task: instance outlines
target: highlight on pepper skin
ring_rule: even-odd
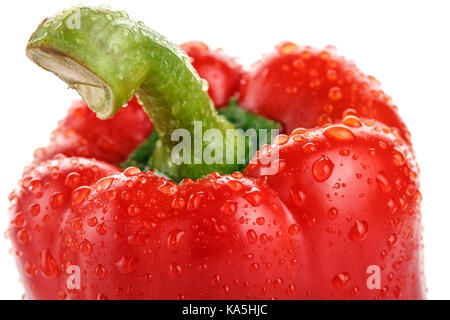
[[[49,146],[36,149],[33,162],[25,168],[17,187],[10,194],[10,225],[8,231],[27,299],[230,299],[425,299],[422,251],[419,170],[408,129],[391,100],[381,89],[379,82],[330,48],[320,49],[283,41],[250,68],[244,68],[233,58],[197,40],[177,46],[144,24],[130,19],[126,13],[103,7],[78,6],[66,9],[46,19],[39,25],[27,44],[27,56],[40,67],[55,74],[78,92],[82,99],[74,102],[51,135]]]

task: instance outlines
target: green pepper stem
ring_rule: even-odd
[[[73,7],[45,20],[32,35],[27,47],[27,56],[40,66],[54,73],[76,90],[91,109],[102,119],[111,118],[135,93],[154,124],[160,140],[156,145],[150,164],[151,168],[174,179],[202,177],[211,172],[229,173],[239,169],[238,159],[242,156],[242,138],[226,138],[225,130],[235,128],[223,117],[218,115],[210,98],[207,93],[206,83],[201,79],[191,65],[188,56],[176,46],[154,31],[146,27],[143,23],[133,21],[124,13],[101,7]],[[187,129],[193,136],[196,121],[201,121],[203,133],[209,129],[218,129],[223,135],[223,144],[228,151],[231,146],[235,150],[234,163],[225,163],[226,153],[223,154],[221,163],[198,163],[195,150],[191,151],[190,161],[179,163],[172,162],[171,151],[178,141],[172,141],[172,135],[176,129]],[[201,140],[201,153],[213,142]]]

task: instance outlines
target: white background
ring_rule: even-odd
[[[290,40],[298,43],[322,47],[329,44],[336,45],[339,53],[355,61],[364,72],[373,75],[381,81],[384,90],[393,97],[413,135],[413,140],[421,168],[425,238],[425,253],[428,299],[450,299],[450,154],[449,150],[450,126],[450,1],[290,1],[178,1],[81,1],[85,4],[109,4],[115,9],[127,10],[131,17],[143,21],[176,43],[192,40],[202,40],[214,47],[223,47],[231,56],[238,56],[247,67],[281,40]],[[8,219],[7,211],[8,205],[7,196],[20,178],[22,169],[31,159],[34,148],[47,145],[50,131],[55,128],[57,120],[63,118],[71,101],[77,97],[75,93],[67,90],[64,83],[27,60],[24,49],[28,38],[43,18],[79,1],[15,1],[2,1],[0,21],[1,26],[0,51],[0,92],[1,96],[0,123],[1,154],[0,159],[0,231],[6,230]],[[23,292],[13,260],[9,253],[10,243],[2,237],[0,241],[0,299],[20,299]]]

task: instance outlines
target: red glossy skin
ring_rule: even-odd
[[[117,168],[92,159],[62,157],[43,163],[23,178],[21,184],[11,196],[13,217],[9,233],[13,243],[26,292],[26,298],[35,299],[284,299],[297,298],[302,288],[297,267],[301,260],[299,249],[302,245],[302,235],[291,230],[296,226],[293,218],[273,192],[256,181],[237,173],[231,176],[212,175],[196,182],[185,180],[178,186],[171,181],[155,176],[152,172],[144,173],[132,167],[122,172]],[[74,265],[81,269],[81,286],[79,290],[68,289],[66,285],[70,275],[66,273],[67,268]]]
[[[190,56],[192,64],[202,78],[208,81],[209,85],[208,93],[218,109],[219,108],[228,105],[230,98],[234,96],[238,90],[239,85],[243,74],[242,67],[233,59],[228,56],[221,50],[211,50],[205,43],[197,41],[190,41],[179,46]]]
[[[258,152],[252,164],[247,167],[245,174],[262,180],[277,193],[282,201],[291,212],[299,225],[306,249],[302,253],[301,258],[307,277],[305,286],[300,289],[298,298],[327,299],[421,299],[425,297],[424,277],[422,268],[421,219],[420,206],[421,196],[417,179],[418,170],[406,144],[396,136],[396,131],[370,120],[364,124],[354,116],[344,118],[344,124],[313,130],[296,129],[291,136],[280,135],[274,147]],[[279,147],[280,171],[274,175],[261,175],[261,160],[267,157],[268,150]],[[372,272],[366,274],[367,268],[372,265],[379,266],[381,273],[381,289],[369,289],[366,282]]]
[[[353,62],[335,54],[333,50],[299,46],[289,41],[278,45],[275,51],[263,56],[243,78],[239,101],[240,106],[252,112],[281,122],[284,128],[284,132],[288,134],[298,127],[312,128],[340,121],[345,114],[355,114],[359,116],[378,120],[388,126],[400,129],[402,137],[408,142],[410,135],[391,100],[380,88],[379,82],[375,78],[367,76],[360,71]]]
[[[9,232],[26,289],[26,297],[34,299],[269,299],[417,299],[425,298],[421,254],[420,195],[416,168],[405,144],[389,129],[372,121],[362,123],[355,117],[344,118],[344,124],[310,131],[299,129],[289,136],[280,135],[271,149],[279,147],[280,171],[274,175],[261,175],[259,161],[269,150],[264,148],[246,170],[246,175],[257,178],[253,180],[238,173],[231,176],[212,175],[196,182],[185,180],[178,186],[163,178],[131,168],[122,173],[118,168],[92,159],[57,157],[30,170],[10,197],[12,218]],[[64,272],[73,264],[81,269],[81,290],[72,290],[65,287],[70,276]],[[371,290],[366,286],[368,266],[380,266],[381,274],[381,288]]]
[[[115,164],[124,161],[133,150],[148,137],[152,130],[153,126],[147,115],[134,97],[128,104],[127,108],[121,108],[113,118],[106,120],[102,120],[98,119],[93,111],[81,100],[74,101],[65,118],[58,123],[58,128],[52,133],[50,145],[45,148],[36,149],[34,163],[36,164],[46,160],[51,159],[57,154],[63,154],[67,156],[80,156],[88,158],[93,158]]]
[[[11,208],[11,222],[8,233],[12,241],[18,267],[25,289],[25,299],[60,299],[65,298],[64,292],[59,292],[56,278],[62,281],[66,277],[64,265],[70,263],[64,253],[56,248],[61,248],[64,242],[63,233],[65,224],[69,226],[71,222],[67,220],[67,214],[70,210],[72,190],[78,186],[94,183],[105,175],[117,172],[117,168],[103,162],[81,158],[66,158],[58,155],[57,159],[42,163],[36,167],[32,167],[29,172],[25,174],[15,191],[10,194]],[[83,166],[80,170],[74,169]]]

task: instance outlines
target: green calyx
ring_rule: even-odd
[[[131,20],[125,13],[111,10],[103,7],[75,7],[65,10],[45,20],[33,34],[27,46],[27,56],[41,67],[54,73],[78,92],[89,107],[102,119],[110,118],[136,94],[140,102],[154,124],[159,139],[148,144],[146,153],[142,145],[141,159],[151,154],[148,167],[175,180],[202,177],[212,172],[229,173],[239,170],[245,161],[245,140],[240,132],[224,117],[218,114],[207,92],[207,84],[198,77],[186,54],[162,36],[138,22]],[[184,133],[189,133],[191,137],[177,155],[173,153],[179,146]],[[196,133],[210,132],[214,128],[214,134],[207,139],[196,137]],[[214,160],[202,158],[205,154]],[[230,130],[235,134],[228,134]]]
[[[246,138],[245,163],[240,166],[240,170],[244,168],[253,157],[257,149],[264,144],[271,143],[273,138],[272,135],[265,137],[261,136],[261,132],[265,132],[270,134],[271,130],[281,130],[281,124],[277,122],[251,113],[239,107],[237,103],[236,99],[231,99],[228,106],[218,110],[219,114],[222,115],[237,128],[245,131],[254,129],[256,134],[255,139]],[[146,141],[145,141],[130,154],[127,160],[118,165],[124,169],[131,166],[135,166],[144,171],[149,169],[149,162],[152,156],[158,141],[158,135],[156,131],[153,131]]]

